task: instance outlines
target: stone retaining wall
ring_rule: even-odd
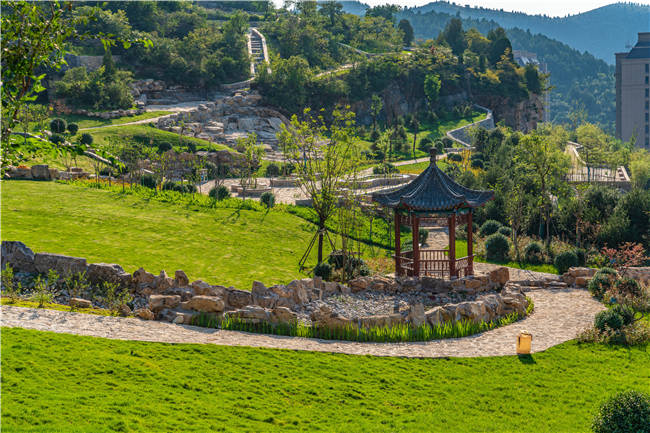
[[[46,164],[41,164],[30,167],[24,166],[8,166],[5,173],[5,178],[11,179],[34,180],[43,180],[48,181],[60,179],[67,180],[71,180],[89,177],[89,173],[85,172],[81,169],[73,167],[70,171],[61,171],[55,168],[51,168]]]
[[[382,276],[362,277],[350,281],[348,285],[325,281],[318,277],[302,279],[267,287],[261,282],[254,282],[250,291],[210,284],[201,280],[191,282],[186,273],[178,269],[172,277],[163,270],[157,276],[141,268],[130,275],[117,264],[87,263],[86,259],[50,253],[33,253],[24,243],[13,241],[2,241],[2,268],[10,264],[17,273],[47,273],[51,268],[63,276],[84,271],[90,283],[97,286],[107,280],[128,289],[134,297],[133,315],[148,320],[154,319],[187,324],[198,314],[209,314],[215,317],[231,317],[254,323],[263,322],[271,323],[305,321],[321,326],[333,327],[353,325],[369,327],[406,323],[417,326],[427,323],[433,326],[443,322],[466,320],[477,322],[495,320],[512,313],[525,314],[528,302],[518,286],[508,286],[509,272],[507,268],[500,268],[484,276],[447,281],[431,278],[391,278]],[[426,311],[422,302],[412,303],[408,309],[389,314],[354,317],[344,317],[318,301],[328,297],[355,294],[360,292],[375,293],[415,292],[427,295],[456,293],[471,301],[442,304]],[[91,306],[90,300],[72,298],[67,301],[80,305]],[[131,314],[131,309],[127,308],[124,314]]]

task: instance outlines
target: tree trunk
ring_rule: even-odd
[[[323,260],[323,233],[322,229],[319,229],[318,242],[318,263],[321,263]]]

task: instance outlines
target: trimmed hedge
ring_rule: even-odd
[[[484,222],[479,231],[480,236],[482,237],[486,237],[491,235],[497,233],[500,228],[503,227],[501,223],[495,220],[488,220]]]
[[[576,252],[570,251],[566,251],[557,255],[554,262],[555,266],[560,274],[563,274],[568,271],[569,268],[578,266],[578,258],[575,253]]]
[[[633,390],[618,393],[602,404],[592,424],[592,429],[594,433],[650,433],[650,396],[644,393]]]
[[[491,260],[502,262],[507,260],[509,256],[510,245],[508,239],[503,235],[499,233],[495,233],[488,237],[485,243],[486,253],[486,259]]]

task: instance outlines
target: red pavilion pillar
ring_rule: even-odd
[[[455,247],[456,215],[452,214],[448,219],[449,241],[449,263],[450,279],[457,277],[456,268],[456,252]]]
[[[473,212],[470,208],[467,218],[468,218],[467,223],[467,238],[468,260],[468,275],[473,275],[473,241],[472,220],[472,216]]]
[[[411,213],[412,223],[412,231],[413,253],[413,272],[414,276],[419,277],[420,275],[420,262],[419,239],[419,218],[415,215]]]

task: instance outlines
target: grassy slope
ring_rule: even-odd
[[[424,123],[420,125],[416,143],[416,147],[415,158],[419,158],[429,156],[418,148],[419,143],[424,137],[429,137],[433,140],[444,136],[447,132],[480,120],[485,118],[485,113],[480,113],[476,112],[470,117],[458,119],[443,120],[433,123]],[[396,152],[393,159],[396,160],[408,160],[413,159],[412,147],[413,145],[413,129],[406,126],[407,136],[407,151],[403,152]],[[362,144],[366,149],[370,149],[371,142],[367,140],[362,140]]]
[[[269,213],[231,209],[202,210],[91,189],[48,182],[11,181],[2,183],[2,240],[21,240],[34,250],[84,257],[90,262],[119,263],[130,273],[141,266],[155,274],[162,268],[172,274],[177,269],[183,269],[191,279],[203,279],[214,284],[234,285],[242,289],[249,289],[253,280],[260,280],[267,284],[286,282],[301,275],[298,271],[298,262],[314,232],[314,226],[292,214],[273,210]]]
[[[56,116],[65,119],[67,123],[77,123],[80,128],[91,128],[99,126],[114,125],[118,125],[157,117],[173,113],[169,111],[152,111],[134,116],[127,116],[111,119],[103,119],[80,115],[68,115]]]
[[[371,357],[238,347],[130,342],[17,329],[2,328],[3,403],[2,408],[3,431],[63,432],[144,431],[393,431],[586,432],[599,403],[614,392],[631,388],[650,392],[650,356],[647,351],[567,343],[528,358],[508,357],[462,359],[412,359]]]

